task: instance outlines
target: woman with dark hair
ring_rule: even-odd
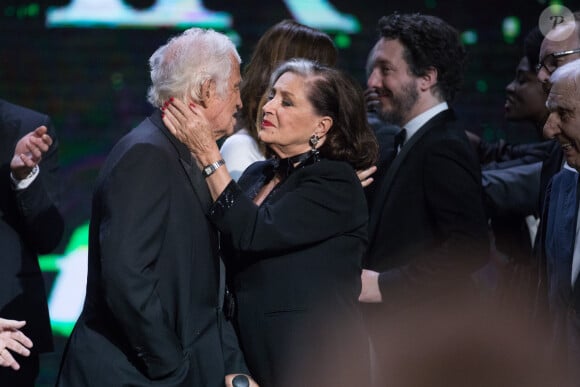
[[[244,70],[240,93],[243,103],[236,132],[224,141],[220,151],[229,168],[232,178],[237,181],[244,170],[253,162],[265,159],[266,146],[258,141],[258,135],[261,118],[258,114],[260,102],[266,90],[272,72],[280,63],[293,58],[303,58],[312,60],[327,66],[334,66],[337,60],[338,52],[330,36],[319,30],[301,24],[293,20],[288,19],[275,24],[267,30],[258,42],[249,61]]]
[[[233,289],[237,302],[236,320],[240,341],[252,374],[261,386],[303,386],[307,385],[364,386],[368,384],[368,345],[358,304],[362,255],[366,247],[368,214],[363,190],[354,170],[367,168],[375,162],[378,148],[375,138],[367,123],[363,91],[357,83],[337,70],[302,59],[285,62],[272,74],[267,100],[264,106],[259,137],[276,156],[253,164],[244,172],[237,185],[232,179],[215,143],[205,128],[191,124],[203,111],[175,100],[166,107],[164,122],[190,149],[205,172],[207,183],[214,202],[208,212],[210,219],[221,232],[228,268],[233,278]]]

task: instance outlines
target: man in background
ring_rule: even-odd
[[[0,254],[0,314],[2,318],[27,321],[22,330],[34,343],[29,357],[13,354],[21,368],[17,371],[12,368],[0,368],[0,386],[34,386],[39,372],[39,354],[53,351],[53,343],[44,282],[38,260],[38,254],[47,254],[57,247],[63,235],[64,221],[58,209],[58,142],[50,117],[0,99],[0,245],[2,250]]]
[[[454,125],[454,115],[449,105],[459,88],[462,78],[465,53],[456,30],[439,18],[420,14],[394,14],[379,20],[380,37],[374,48],[371,70],[367,83],[369,88],[374,88],[379,96],[377,110],[384,120],[404,128],[396,135],[395,148],[380,150],[397,154],[383,179],[375,182],[374,200],[370,210],[369,245],[363,272],[360,302],[365,302],[372,344],[376,355],[375,380],[377,385],[389,384],[384,375],[380,375],[381,363],[388,357],[389,345],[385,341],[384,325],[391,315],[401,313],[424,302],[433,302],[443,295],[456,292],[472,286],[471,273],[484,264],[488,256],[487,225],[483,207],[480,168],[464,130]]]
[[[580,285],[577,280],[580,269],[580,228],[578,222],[578,205],[579,201],[578,176],[580,169],[580,60],[575,60],[556,69],[550,77],[551,88],[546,105],[550,112],[544,131],[547,136],[556,140],[559,145],[565,161],[562,170],[553,176],[546,190],[546,204],[544,209],[543,218],[545,232],[542,246],[546,259],[549,316],[552,330],[553,348],[564,352],[567,358],[567,371],[563,377],[566,386],[580,386],[580,373],[578,366],[580,359]]]

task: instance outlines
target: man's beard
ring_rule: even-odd
[[[417,102],[419,97],[415,80],[410,80],[409,82],[403,85],[400,92],[395,95],[392,91],[384,90],[378,91],[381,95],[389,97],[391,104],[391,109],[388,111],[381,109],[379,114],[384,121],[397,125],[401,127],[406,123],[409,112],[411,111]]]

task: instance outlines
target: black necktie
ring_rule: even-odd
[[[395,135],[394,140],[394,146],[395,154],[397,154],[399,150],[403,145],[406,139],[406,133],[407,135],[406,129],[403,128]]]

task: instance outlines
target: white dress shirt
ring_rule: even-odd
[[[250,135],[246,129],[241,129],[225,140],[220,149],[220,152],[225,162],[232,179],[237,181],[246,168],[254,162],[264,160],[264,156],[260,151],[258,144]]]

